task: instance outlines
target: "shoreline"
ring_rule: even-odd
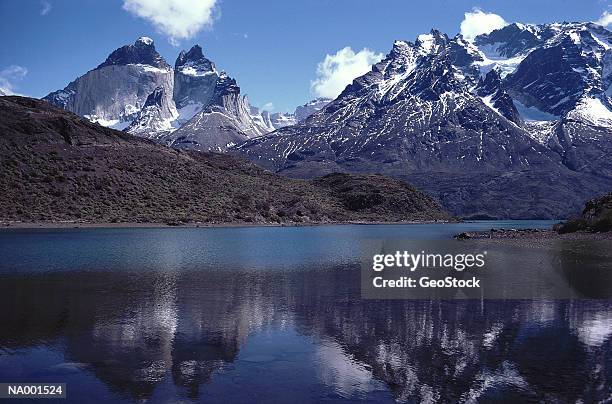
[[[0,221],[0,231],[24,229],[93,229],[97,228],[104,229],[141,228],[234,228],[244,227],[246,228],[255,227],[304,227],[334,225],[399,225],[422,224],[443,224],[460,223],[463,221],[441,220],[417,220],[413,221],[390,222],[378,221],[358,221],[336,222],[317,222],[301,223],[297,222],[281,223],[236,223],[232,222],[226,223],[185,223],[175,224],[148,222],[120,222],[116,223],[104,222],[95,223],[85,222],[4,222]]]
[[[564,240],[612,240],[612,232],[595,232],[579,231],[568,233],[559,233],[552,229],[493,229],[484,231],[465,232],[454,235],[454,239],[459,240],[489,240],[509,242],[520,241],[530,241],[534,242]]]

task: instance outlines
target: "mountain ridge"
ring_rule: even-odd
[[[307,178],[329,172],[379,172],[409,181],[432,194],[452,213],[466,217],[521,218],[559,218],[574,215],[586,200],[612,188],[612,170],[607,156],[612,152],[612,122],[606,118],[611,114],[609,73],[612,48],[606,38],[612,37],[608,30],[588,23],[533,26],[515,24],[468,42],[459,35],[453,38],[436,30],[418,36],[415,41],[395,41],[390,52],[366,74],[353,80],[336,99],[301,123],[246,142],[230,150],[274,171],[298,178]],[[563,84],[563,77],[582,76],[580,82],[569,81],[564,88],[550,87],[533,64],[541,63],[540,48],[550,58],[547,72],[558,76],[551,79]],[[559,93],[575,93],[577,86],[582,86],[582,95],[564,101],[564,116],[552,115],[559,110]],[[529,102],[539,90],[554,91],[554,101]],[[533,120],[526,112],[552,118]],[[528,72],[532,72],[533,88],[527,86]],[[572,60],[560,63],[559,52]],[[522,37],[536,37],[531,44]],[[578,63],[584,63],[583,70],[578,69]]]

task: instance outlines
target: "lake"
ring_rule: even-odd
[[[450,239],[454,233],[492,228],[548,228],[551,221],[485,221],[468,223],[403,225],[343,225],[304,227],[14,230],[0,231],[0,382],[66,382],[68,402],[222,402],[226,403],[281,402],[471,402],[500,401],[593,402],[611,398],[612,390],[612,300],[364,300],[360,293],[360,242],[365,239],[390,238],[430,240]]]

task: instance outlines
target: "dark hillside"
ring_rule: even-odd
[[[72,221],[85,222],[140,222],[163,223],[194,222],[217,223],[275,223],[292,222],[315,223],[353,221],[383,221],[438,220],[449,218],[431,198],[402,182],[379,176],[336,175],[310,181],[290,179],[269,172],[241,159],[226,155],[175,150],[120,132],[105,128],[39,100],[19,97],[0,97],[0,203],[0,221],[48,222]]]

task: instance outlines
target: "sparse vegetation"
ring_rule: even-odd
[[[581,231],[592,232],[607,232],[612,231],[612,192],[601,197],[588,201],[581,216],[576,218],[571,219],[557,226],[556,230],[561,234],[570,233]]]
[[[99,222],[142,222],[179,224],[187,222],[218,223],[238,222],[249,223],[317,223],[351,221],[445,220],[449,218],[432,199],[400,181],[374,175],[360,176],[334,174],[311,181],[290,179],[270,173],[250,163],[228,155],[175,150],[91,123],[84,119],[38,100],[16,97],[3,97],[0,101],[0,204],[0,221],[54,222],[62,221]]]

